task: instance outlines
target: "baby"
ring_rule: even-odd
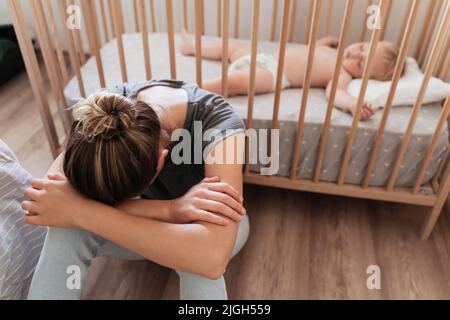
[[[349,94],[347,88],[352,79],[362,78],[363,73],[368,54],[369,43],[355,43],[348,46],[345,50],[335,101],[335,106],[344,111],[354,114],[356,109],[357,100]],[[329,99],[331,92],[331,86],[337,55],[338,38],[328,37],[318,40],[312,69],[311,88],[326,88],[326,94]],[[248,94],[249,88],[251,49],[235,41],[229,41],[228,57],[230,62],[228,84],[228,92],[230,96]],[[303,88],[308,50],[308,45],[294,45],[286,48],[285,57],[284,73],[282,81],[282,88]],[[380,42],[375,53],[372,70],[369,78],[384,81],[391,80],[399,52],[398,47],[390,42]],[[274,91],[278,64],[278,52],[272,54],[264,53],[257,53],[257,61],[255,85],[257,95]],[[216,43],[202,43],[202,59],[222,60],[222,42]],[[195,55],[194,38],[184,31],[181,52],[185,55]],[[203,88],[221,95],[221,78],[203,82]],[[364,102],[361,111],[361,120],[368,119],[375,113],[370,103]]]

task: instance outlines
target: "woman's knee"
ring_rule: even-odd
[[[234,257],[243,247],[247,241],[250,231],[250,227],[248,215],[245,215],[243,219],[241,220],[236,238],[235,244],[232,253],[232,257]]]
[[[67,250],[74,252],[82,251],[89,255],[95,256],[100,246],[104,243],[105,239],[92,233],[79,229],[60,228],[56,228],[50,227],[48,230],[47,235],[44,246],[44,248],[51,249],[55,249],[60,252],[64,252]]]

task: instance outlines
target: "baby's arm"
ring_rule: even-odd
[[[353,115],[355,114],[357,106],[357,99],[350,95],[347,89],[352,79],[351,75],[344,71],[342,71],[339,77],[337,90],[334,103],[337,108],[344,111],[349,112]],[[371,117],[374,113],[372,106],[368,103],[364,102],[361,109],[361,120],[365,120]],[[332,86],[332,81],[330,81],[326,89],[326,93],[327,99],[330,99]]]

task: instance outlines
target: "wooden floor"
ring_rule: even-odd
[[[251,233],[247,246],[230,262],[226,275],[229,297],[233,299],[450,299],[450,215],[447,211],[442,215],[429,241],[419,241],[418,230],[424,216],[424,209],[419,207],[290,191],[246,185],[244,196],[251,223]],[[131,262],[108,258],[97,258],[91,267],[83,297],[89,299],[178,299],[178,279],[174,272],[150,262]],[[0,88],[0,137],[14,150],[26,169],[36,176],[42,176],[51,161],[50,152],[26,75],[22,75]],[[365,272],[370,265],[378,265],[381,270],[381,290],[369,290],[365,284],[369,275]]]

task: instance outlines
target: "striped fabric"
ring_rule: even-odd
[[[25,212],[20,208],[20,204],[24,199],[23,192],[31,183],[32,176],[22,168],[13,153],[4,142],[0,138],[0,300],[5,300],[22,299],[26,298],[29,286],[36,264],[37,264],[46,233],[46,228],[27,225],[23,223],[22,218]]]

